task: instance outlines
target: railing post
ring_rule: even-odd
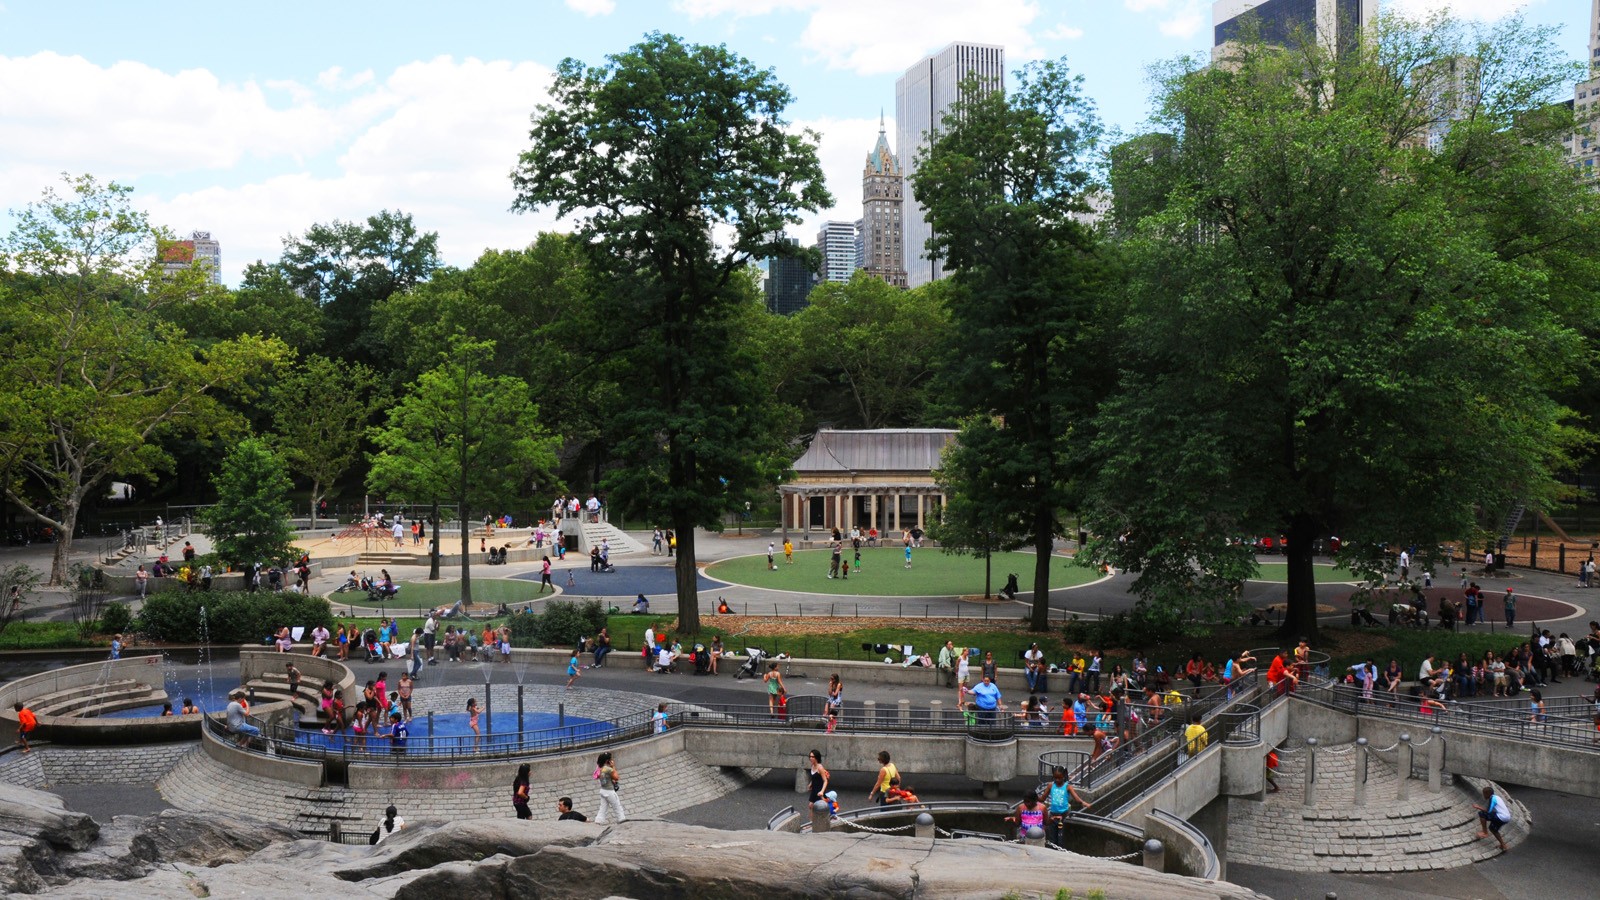
[[[1165,851],[1163,843],[1156,839],[1150,839],[1145,841],[1142,848],[1143,864],[1145,868],[1160,872],[1164,871],[1165,865],[1164,861]]]
[[[1368,739],[1359,737],[1356,741],[1356,770],[1353,784],[1354,790],[1353,806],[1360,808],[1365,806],[1367,801],[1367,791],[1369,756]]]
[[[1411,769],[1413,760],[1413,750],[1409,733],[1402,733],[1398,737],[1397,773],[1399,777],[1397,792],[1397,800],[1404,801],[1409,798]]]
[[[1434,726],[1431,730],[1428,759],[1428,792],[1437,794],[1442,792],[1442,771],[1444,752],[1442,732],[1440,727]]]
[[[1040,847],[1044,847],[1046,842],[1044,830],[1038,826],[1034,825],[1029,827],[1024,838],[1024,843],[1029,846]]]
[[[518,683],[517,690],[517,708],[518,714],[516,731],[520,733],[524,730],[523,724],[525,720],[524,717],[524,686]]]
[[[943,726],[944,722],[943,700],[933,700],[929,702],[929,720],[931,725],[935,727]]]
[[[911,722],[911,701],[908,699],[901,699],[897,701],[898,711],[898,720],[900,725],[907,728]]]
[[[876,701],[872,700],[865,700],[862,704],[863,709],[862,712],[863,724],[869,727],[877,724],[876,705]]]
[[[1316,787],[1316,769],[1318,741],[1315,737],[1306,739],[1307,751],[1307,765],[1304,789],[1303,805],[1307,808],[1315,807]]]
[[[826,833],[830,831],[831,823],[830,805],[826,799],[820,799],[811,804],[811,825],[813,834]]]
[[[913,834],[915,838],[935,838],[935,820],[929,812],[921,812],[914,821]]]

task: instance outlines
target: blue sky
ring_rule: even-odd
[[[484,248],[519,246],[556,222],[546,215],[512,215],[508,173],[526,142],[527,116],[542,99],[552,68],[567,55],[593,63],[657,29],[728,46],[774,72],[796,95],[789,118],[821,133],[821,155],[837,205],[794,231],[809,244],[821,220],[859,217],[861,164],[876,137],[880,109],[893,121],[894,80],[911,62],[955,39],[1004,43],[1009,69],[1033,58],[1066,56],[1110,125],[1137,131],[1148,112],[1147,65],[1209,48],[1210,0],[536,0],[520,3],[300,2],[167,5],[61,0],[0,0],[0,210],[33,201],[62,172],[87,172],[135,186],[137,202],[173,231],[210,230],[223,246],[224,280],[232,285],[247,262],[278,257],[282,238],[321,220],[361,218],[384,207],[412,212],[421,228],[438,231],[447,262],[467,266]],[[1443,6],[1469,17],[1493,17],[1523,4],[1532,21],[1565,25],[1563,45],[1576,59],[1584,56],[1590,0],[1387,0],[1385,7],[1412,12]]]

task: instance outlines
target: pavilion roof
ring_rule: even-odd
[[[794,464],[793,468],[798,474],[862,472],[930,472],[938,466],[943,452],[956,436],[956,431],[949,429],[906,429],[840,430],[824,429],[817,432],[807,450]]]

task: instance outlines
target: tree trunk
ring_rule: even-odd
[[[1029,627],[1031,632],[1047,632],[1049,628],[1049,586],[1053,547],[1053,530],[1050,526],[1048,513],[1036,516],[1035,527],[1035,554],[1036,554],[1032,604]]]
[[[62,585],[66,582],[78,508],[75,504],[66,507],[59,523],[49,523],[55,528],[57,536],[52,558],[51,585]]]
[[[698,573],[695,560],[695,528],[691,519],[684,515],[674,515],[672,519],[677,539],[676,581],[678,604],[678,631],[688,634],[698,634],[700,630],[697,581]]]
[[[991,598],[992,572],[992,552],[993,554],[992,542],[986,542],[984,557],[985,561],[985,587],[983,596],[986,601]]]
[[[429,542],[430,570],[428,581],[440,581],[440,525],[441,521],[439,501],[435,498],[432,503],[431,532],[428,538]]]
[[[1315,578],[1313,564],[1313,543],[1318,530],[1315,522],[1305,516],[1296,516],[1291,519],[1285,548],[1287,573],[1286,612],[1278,635],[1289,643],[1304,638],[1315,646],[1318,636]]]
[[[464,496],[459,506],[462,553],[460,592],[460,597],[463,607],[471,604],[470,545],[470,531],[468,507]]]
[[[311,494],[310,505],[310,521],[311,529],[315,530],[317,526],[317,509],[320,498],[320,481],[314,480]]]

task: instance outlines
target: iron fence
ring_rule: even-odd
[[[1369,699],[1360,688],[1344,685],[1325,685],[1302,691],[1297,695],[1307,701],[1348,713],[1411,723],[1420,728],[1439,727],[1446,730],[1478,733],[1515,738],[1533,745],[1544,744],[1591,752],[1600,752],[1596,739],[1594,704],[1581,698],[1564,698],[1546,702],[1544,713],[1540,713],[1526,700],[1467,702],[1451,701],[1438,708],[1424,704],[1424,699],[1375,692]]]

